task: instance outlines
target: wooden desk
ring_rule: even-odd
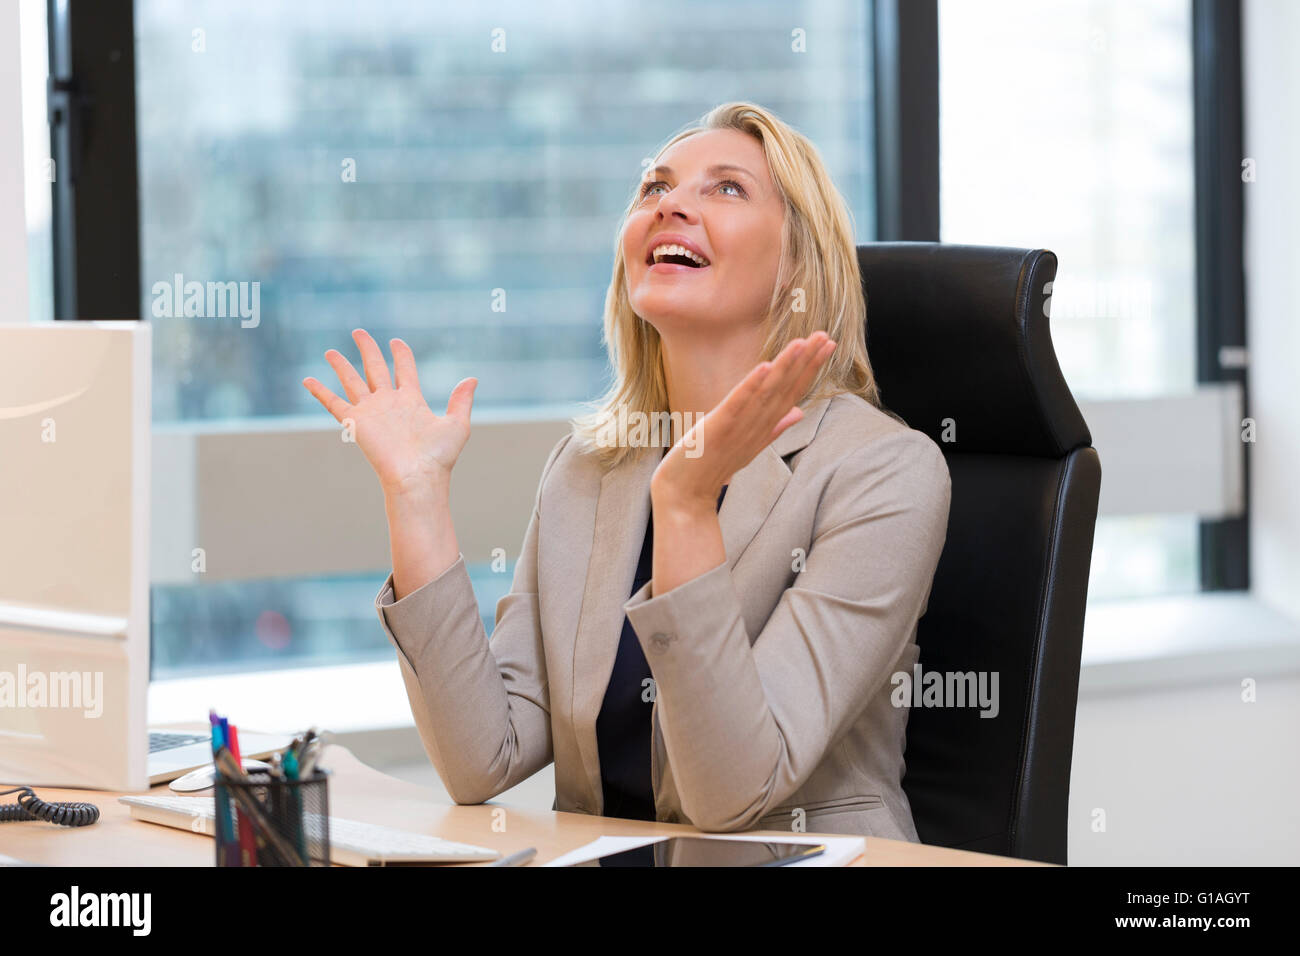
[[[530,865],[545,863],[606,833],[662,835],[699,833],[692,826],[606,818],[574,813],[522,809],[491,803],[474,806],[437,804],[429,790],[384,774],[362,763],[348,749],[332,744],[323,751],[321,765],[331,770],[330,815],[414,831],[496,849],[505,855],[533,846],[538,851]],[[59,827],[40,821],[0,824],[0,853],[22,861],[61,866],[214,866],[214,845],[211,837],[131,819],[129,808],[117,801],[118,793],[36,787],[37,795],[46,802],[77,801],[94,803],[102,811],[98,823],[86,828]],[[853,866],[894,866],[1039,865],[1015,859],[867,837],[865,854],[857,858]],[[745,831],[780,837],[789,835],[788,831]],[[171,794],[166,783],[152,788],[152,794]],[[0,803],[12,803],[16,794],[0,798]],[[18,784],[0,784],[1,791]]]

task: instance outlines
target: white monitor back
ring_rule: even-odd
[[[0,325],[0,783],[138,790],[148,788],[146,715],[149,665],[150,326],[142,321]]]

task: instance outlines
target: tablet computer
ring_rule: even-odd
[[[624,867],[684,867],[707,866],[735,867],[780,866],[811,858],[824,853],[825,844],[695,837],[670,837],[661,841],[569,865],[576,866]]]

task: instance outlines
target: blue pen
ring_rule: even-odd
[[[225,830],[226,802],[224,798],[224,794],[214,793],[216,800],[214,823],[215,836],[220,852],[224,853],[225,841]],[[211,735],[211,743],[215,769],[216,763],[216,756],[223,745],[219,720],[214,711],[210,711]]]
[[[222,825],[217,832],[223,832],[222,852],[224,853],[227,866],[237,866],[239,862],[239,847],[235,834],[235,822],[229,796],[223,793],[220,807],[215,808]],[[219,717],[214,725],[214,754],[223,747],[229,749],[228,718]]]
[[[310,866],[311,861],[308,856],[303,825],[303,804],[300,789],[294,786],[291,791],[294,811],[293,816],[294,835],[296,847],[303,865]],[[299,767],[297,755],[292,746],[284,752],[283,765],[287,780],[296,782],[299,778]]]

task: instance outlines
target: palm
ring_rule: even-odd
[[[664,457],[652,475],[652,496],[665,494],[687,500],[714,503],[723,485],[803,414],[797,403],[801,401],[836,344],[825,333],[818,330],[808,337],[792,339],[774,360],[760,363],[694,426],[693,444],[699,450],[693,462],[685,450],[686,442],[678,442]]]
[[[468,437],[468,427],[450,416],[438,416],[428,406],[420,393],[408,398],[408,393],[393,388],[370,394],[354,405],[355,436],[357,443],[378,474],[390,477],[431,472],[439,467],[450,472]]]
[[[397,383],[390,381],[386,360],[375,341],[360,329],[353,335],[361,351],[366,377],[362,378],[341,354],[331,349],[325,356],[338,375],[350,402],[345,401],[313,378],[304,379],[304,385],[340,423],[351,429],[352,435],[386,490],[403,490],[448,476],[469,437],[472,396],[477,380],[465,379],[452,390],[446,414],[439,416],[430,409],[421,392],[412,351],[402,340],[391,342]]]

